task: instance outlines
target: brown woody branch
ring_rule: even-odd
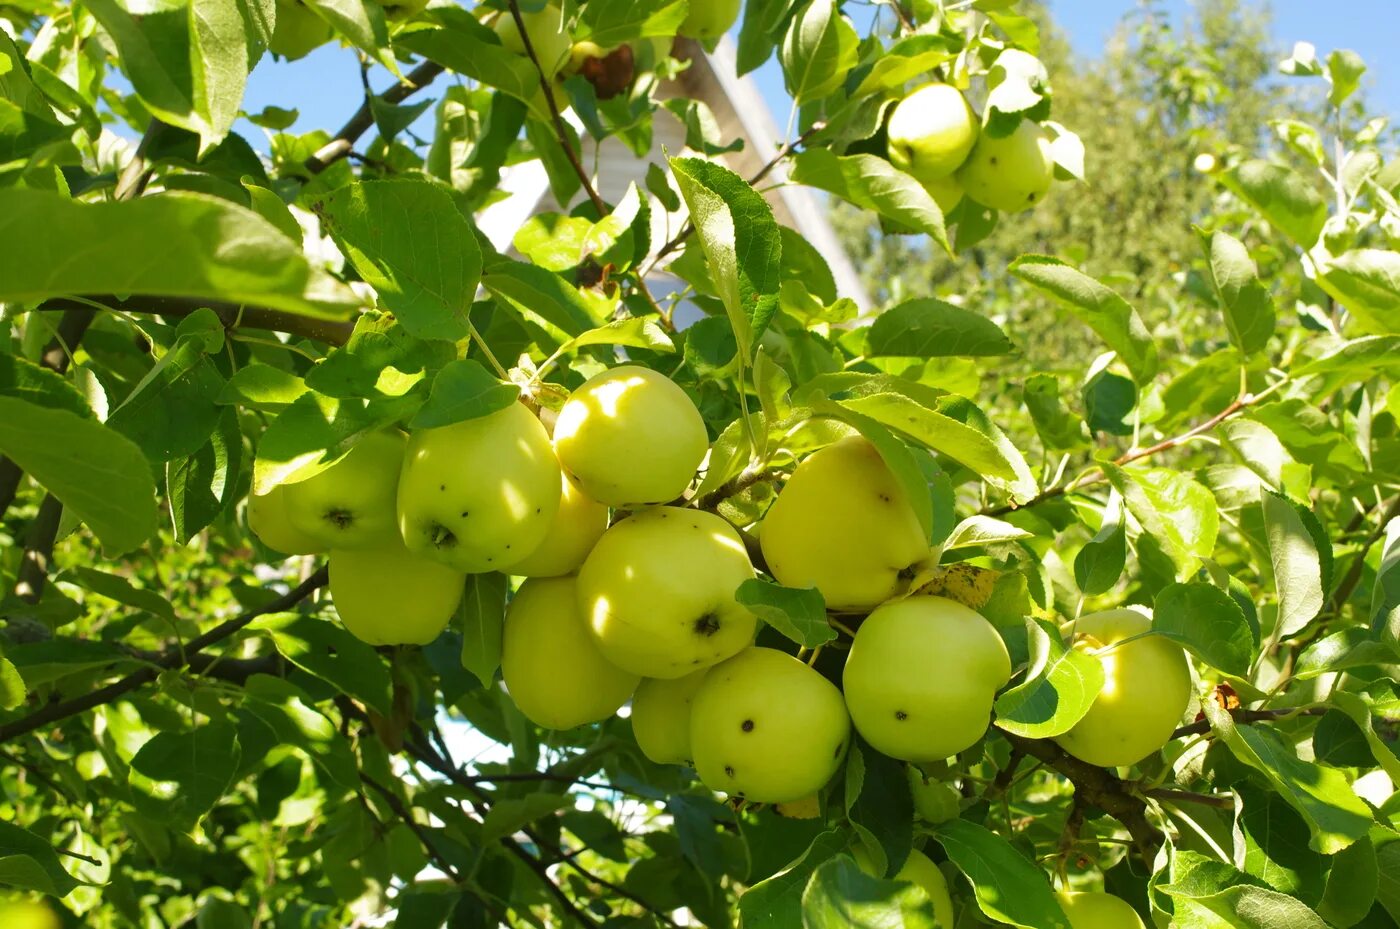
[[[93,304],[130,314],[183,318],[200,309],[208,309],[215,313],[227,331],[259,329],[290,334],[334,345],[340,345],[347,341],[354,328],[354,320],[336,320],[315,318],[268,308],[243,306],[227,302],[178,297],[155,297],[151,296],[123,297],[104,295],[83,300],[58,298],[47,301],[39,309],[62,309],[68,312],[88,314],[89,318],[96,313]]]
[[[323,566],[295,588],[264,605],[250,610],[218,625],[185,644],[173,646],[160,653],[152,663],[110,684],[77,698],[48,704],[32,714],[0,726],[0,744],[40,728],[109,703],[155,679],[162,671],[190,667],[193,658],[208,647],[232,636],[261,616],[285,611],[303,601],[328,581],[328,569]]]
[[[1327,711],[1325,707],[1306,707],[1265,710],[1256,710],[1236,709],[1229,712],[1236,723],[1269,722],[1299,716],[1321,716]],[[1172,740],[1187,736],[1207,734],[1211,731],[1208,720],[1202,719],[1178,728],[1172,735]]]
[[[304,165],[309,174],[318,174],[336,162],[350,155],[356,140],[373,126],[374,122],[370,101],[366,100],[330,141],[305,161]],[[389,104],[398,104],[433,82],[446,68],[433,61],[425,61],[410,71],[403,81],[380,95],[380,99]]]

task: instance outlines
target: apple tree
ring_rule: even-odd
[[[1290,118],[1206,145],[1182,172],[1213,191],[1209,214],[1162,218],[1197,231],[1164,295],[1173,312],[1139,313],[1130,279],[1082,271],[1071,240],[978,271],[1080,348],[1062,364],[1037,365],[1001,307],[950,292],[859,307],[801,231],[781,226],[764,194],[793,183],[868,214],[886,236],[923,236],[946,267],[966,269],[979,244],[1086,192],[1084,145],[1058,111],[1035,20],[1012,0],[749,0],[487,0],[471,5],[374,0],[26,0],[0,9],[0,926],[24,929],[330,929],[334,927],[974,927],[1393,927],[1400,923],[1400,519],[1400,165],[1384,123],[1357,106],[1362,61],[1299,44],[1280,70],[1326,97],[1322,118]],[[776,66],[794,108],[773,160],[745,177],[724,166],[733,145],[705,104],[665,90],[728,32],[739,73]],[[258,113],[242,107],[249,74],[268,58],[296,59],[329,44],[361,64],[363,100],[340,127],[296,133],[298,87]],[[547,177],[551,203],[494,244],[482,219],[522,167]],[[681,121],[687,151],[651,152],[660,120]],[[613,200],[600,191],[603,170],[636,178]]]

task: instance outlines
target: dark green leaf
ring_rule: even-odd
[[[905,301],[879,315],[868,331],[869,356],[940,357],[982,357],[1008,354],[1013,348],[1011,341],[997,325],[980,314],[934,298]]]
[[[1240,607],[1227,592],[1213,584],[1201,582],[1171,584],[1157,594],[1154,604],[1152,631],[1176,642],[1210,665],[1226,673],[1242,677],[1248,674],[1258,642]]]
[[[1327,216],[1327,204],[1309,182],[1289,168],[1261,160],[1250,160],[1217,175],[1224,185],[1257,211],[1264,219],[1304,248],[1310,248],[1317,242]]]
[[[434,380],[429,398],[410,423],[413,429],[436,428],[471,419],[486,416],[507,408],[519,399],[520,389],[515,385],[501,382],[475,360],[456,360],[440,370]]]
[[[972,884],[978,908],[990,919],[1029,929],[1073,929],[1057,903],[1046,874],[1000,836],[983,827],[962,819],[953,819],[938,826],[935,835],[950,859]]]
[[[872,210],[907,229],[927,234],[952,255],[942,212],[930,194],[912,177],[896,169],[885,159],[867,153],[841,157],[823,146],[802,151],[793,159],[790,173],[793,181],[827,191],[857,206]]]
[[[1067,648],[1054,625],[1044,620],[1027,620],[1031,650],[1030,664],[1024,681],[998,697],[995,704],[996,726],[1014,734],[1030,738],[1051,738],[1065,733],[1081,720],[1092,706],[1104,684],[1104,670],[1099,658],[1082,650]]]
[[[803,647],[814,648],[833,640],[837,634],[826,620],[825,603],[821,594],[816,588],[798,589],[785,587],[761,578],[753,578],[742,583],[736,593],[736,600],[782,634]]]
[[[804,929],[847,929],[858,926],[885,929],[939,929],[931,899],[923,888],[911,882],[884,880],[866,875],[851,858],[843,855],[828,861],[817,869],[803,895],[802,910]]]

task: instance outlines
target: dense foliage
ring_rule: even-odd
[[[1098,69],[1085,73],[1015,0],[881,2],[750,0],[734,28],[741,73],[776,58],[795,111],[774,160],[745,178],[722,165],[734,144],[705,104],[666,91],[738,15],[738,4],[697,0],[488,0],[472,6],[375,0],[88,0],[75,4],[0,4],[0,926],[28,929],[743,925],[749,929],[971,926],[1393,927],[1400,923],[1400,200],[1400,159],[1358,95],[1363,62],[1300,44],[1280,66],[1266,54],[1259,20],[1221,3],[1184,39],[1152,17]],[[361,58],[367,98],[340,129],[290,134],[294,106],[242,113],[247,74],[268,56],[300,57],[329,42]],[[763,193],[800,183],[833,198],[878,304],[862,313],[800,232],[780,226]],[[480,228],[507,175],[540,167],[551,194],[500,251]],[[592,172],[631,151],[633,184],[610,203]],[[680,120],[688,152],[653,152],[654,126]],[[1286,112],[1264,82],[1302,89]]]

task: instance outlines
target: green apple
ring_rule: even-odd
[[[1050,138],[1043,128],[1030,120],[1023,119],[1009,136],[995,138],[984,132],[956,176],[967,195],[977,202],[1000,211],[1014,213],[1026,210],[1040,202],[1049,190],[1053,180],[1054,164]]]
[[[760,533],[762,551],[773,576],[784,586],[799,588],[818,587],[830,609],[855,611],[872,608],[901,592],[931,552],[926,536],[898,481],[871,442],[854,435],[814,453],[800,463],[765,516]]]
[[[927,776],[914,765],[909,765],[908,773],[916,816],[926,822],[935,825],[957,817],[960,813],[961,795],[951,784]]]
[[[714,38],[728,31],[737,21],[741,6],[741,0],[691,0],[688,13],[678,29],[678,34],[685,37],[703,40]]]
[[[725,660],[751,644],[756,630],[756,617],[735,599],[735,590],[755,573],[740,535],[721,517],[701,511],[674,507],[656,507],[624,519],[606,531],[578,571],[578,588],[582,612],[604,656],[616,665],[644,677],[674,679]]]
[[[609,508],[589,498],[566,476],[561,475],[562,490],[558,510],[546,533],[544,541],[523,559],[500,568],[504,573],[525,577],[557,577],[576,571],[608,526]]]
[[[1144,923],[1136,911],[1125,900],[1109,894],[1098,892],[1062,892],[1057,893],[1057,899],[1073,929],[1145,929]]]
[[[345,627],[358,638],[373,645],[429,644],[445,629],[460,603],[464,589],[464,575],[438,563],[414,556],[395,536],[390,543],[380,548],[353,550],[332,550],[329,558],[330,592],[336,611]]]
[[[501,667],[506,690],[522,713],[538,726],[559,731],[609,718],[629,699],[641,679],[609,663],[595,645],[578,610],[575,577],[527,579],[517,590],[508,607],[503,636]]]
[[[947,84],[935,82],[923,85],[908,95],[893,109],[887,128],[889,161],[924,184],[950,177],[967,159],[978,138],[979,124],[976,116],[959,90]]]
[[[1010,679],[1011,662],[1005,645],[993,626],[978,613],[945,597],[917,596],[881,605],[862,622],[852,643],[842,677],[846,701],[857,730],[873,748],[891,757],[919,763],[943,759],[969,748],[984,735],[990,723],[995,693]]]
[[[274,551],[287,555],[317,554],[326,550],[325,544],[292,526],[285,509],[285,485],[277,485],[269,493],[262,495],[250,494],[247,503],[247,516],[249,528],[263,544]]]
[[[1068,753],[1088,763],[1104,767],[1131,765],[1160,750],[1170,739],[1190,703],[1192,685],[1189,664],[1183,649],[1162,636],[1147,636],[1118,645],[1114,644],[1151,631],[1151,619],[1134,609],[1116,609],[1082,617],[1074,623],[1076,646],[1103,650],[1098,654],[1105,676],[1103,687],[1086,715],[1072,729],[1055,739]]]
[[[957,178],[949,177],[926,182],[923,185],[945,216],[952,212],[962,201],[964,197],[964,191]]]
[[[522,19],[532,48],[546,76],[552,76],[568,60],[573,44],[565,26],[565,17],[561,6],[550,4],[536,12],[522,12]],[[504,47],[513,54],[525,56],[527,52],[514,16],[507,10],[498,15],[493,24],[493,29]]]
[[[10,929],[62,929],[63,922],[57,914],[46,904],[37,900],[16,899],[6,902],[0,900],[0,925]]]
[[[923,889],[930,899],[933,907],[936,923],[939,929],[953,929],[954,923],[953,905],[946,878],[936,864],[918,849],[911,849],[905,863],[894,876],[892,880],[912,883]],[[863,871],[875,877],[884,877],[877,872],[871,858],[862,845],[857,844],[852,847],[852,856]]]
[[[691,764],[690,735],[691,709],[694,695],[708,672],[707,668],[676,679],[643,679],[632,696],[631,720],[634,736],[644,755],[653,762],[664,764]]]
[[[468,574],[495,571],[540,547],[560,506],[561,474],[543,425],[525,406],[515,403],[494,413],[445,426],[416,432],[410,439],[398,490],[399,526],[408,549]]]
[[[271,52],[288,60],[298,60],[332,39],[334,34],[331,25],[300,0],[277,0],[275,25],[268,47]]]
[[[561,410],[554,429],[554,444],[561,465],[589,497],[615,507],[662,503],[677,499],[691,482],[708,449],[708,436],[702,416],[684,391],[663,374],[642,367],[620,366],[595,376],[575,391]]]
[[[787,653],[763,647],[750,647],[710,670],[693,698],[690,737],[695,769],[707,787],[756,802],[787,803],[807,797],[822,788],[838,770],[850,738],[850,721],[839,690],[819,673]]]
[[[395,508],[396,491],[406,443],[405,435],[395,429],[366,434],[345,456],[330,467],[307,479],[284,485],[284,506],[287,517],[293,528],[331,549],[379,548],[387,546],[397,535]]]

